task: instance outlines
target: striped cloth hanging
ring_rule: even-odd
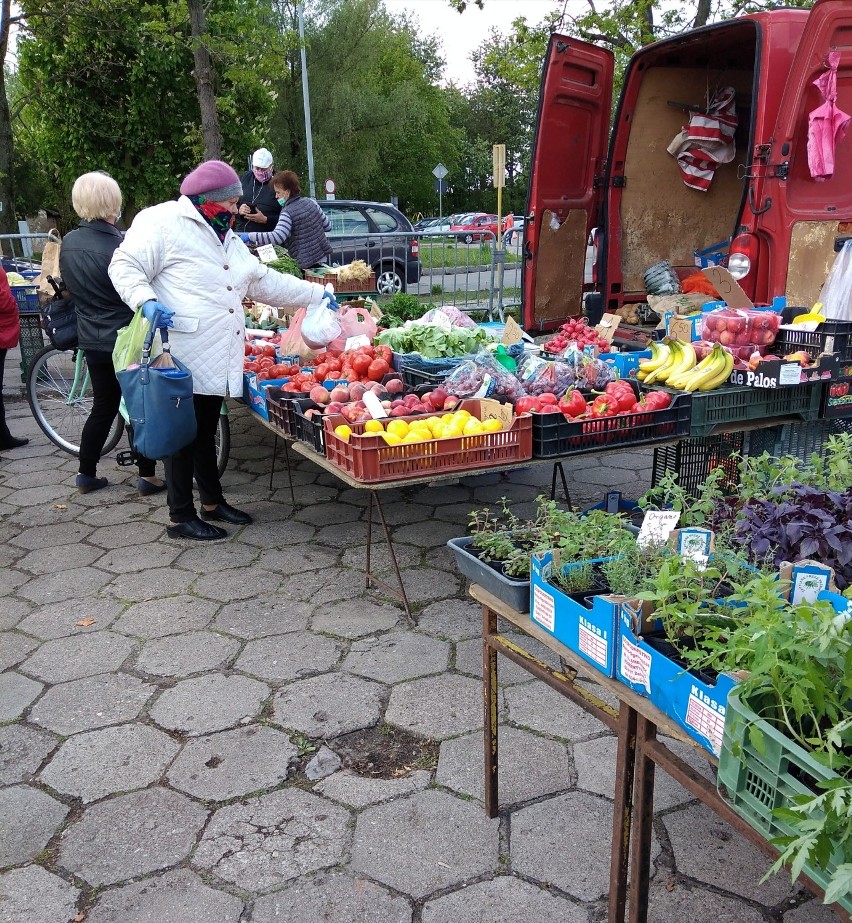
[[[684,183],[690,188],[700,191],[708,191],[718,165],[732,161],[735,155],[734,137],[738,122],[735,103],[735,88],[723,87],[714,96],[706,113],[695,113],[690,116],[689,123],[675,138],[666,150],[677,160]]]

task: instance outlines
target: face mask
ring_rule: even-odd
[[[277,199],[277,203],[282,207],[286,205],[287,199],[288,198],[282,197],[281,197]]]
[[[255,177],[259,182],[264,183],[271,179],[274,172],[272,168],[260,169],[262,168],[253,168],[253,173]]]

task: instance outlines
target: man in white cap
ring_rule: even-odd
[[[253,153],[251,163],[251,168],[240,177],[243,193],[240,199],[235,230],[242,233],[272,231],[277,224],[281,209],[270,181],[275,173],[273,156],[269,150],[262,147]]]

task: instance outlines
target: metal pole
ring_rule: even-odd
[[[309,91],[304,33],[303,2],[297,5],[302,77],[303,105],[304,106],[309,185],[311,198],[316,198],[312,137]]]
[[[439,218],[442,218],[442,182],[439,178],[438,182],[439,198]]]

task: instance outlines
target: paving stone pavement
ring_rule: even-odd
[[[232,406],[233,453],[224,481],[228,502],[251,509],[257,520],[220,543],[200,547],[166,538],[163,497],[138,498],[132,473],[107,456],[100,467],[110,487],[83,497],[74,490],[75,461],[45,440],[20,398],[16,350],[7,358],[5,391],[11,430],[32,440],[0,461],[0,921],[20,923],[259,923],[337,920],[346,923],[602,923],[606,918],[615,741],[605,727],[501,658],[502,743],[499,819],[489,820],[483,809],[480,615],[442,542],[463,533],[468,512],[506,496],[528,505],[551,484],[549,467],[382,493],[414,604],[413,623],[391,598],[363,584],[364,494],[344,487],[304,459],[292,459],[298,511],[292,512],[282,459],[269,490],[272,437],[239,403]],[[659,772],[650,914],[651,923],[831,923],[833,915],[783,875],[759,885],[769,860]],[[348,764],[312,783],[303,771],[322,743],[331,749],[372,730],[390,735],[401,730],[433,740],[433,756],[378,779]],[[598,503],[606,485],[636,497],[650,482],[651,452],[635,451],[572,461],[565,465],[575,505]],[[688,751],[698,771],[713,774],[701,755]]]

